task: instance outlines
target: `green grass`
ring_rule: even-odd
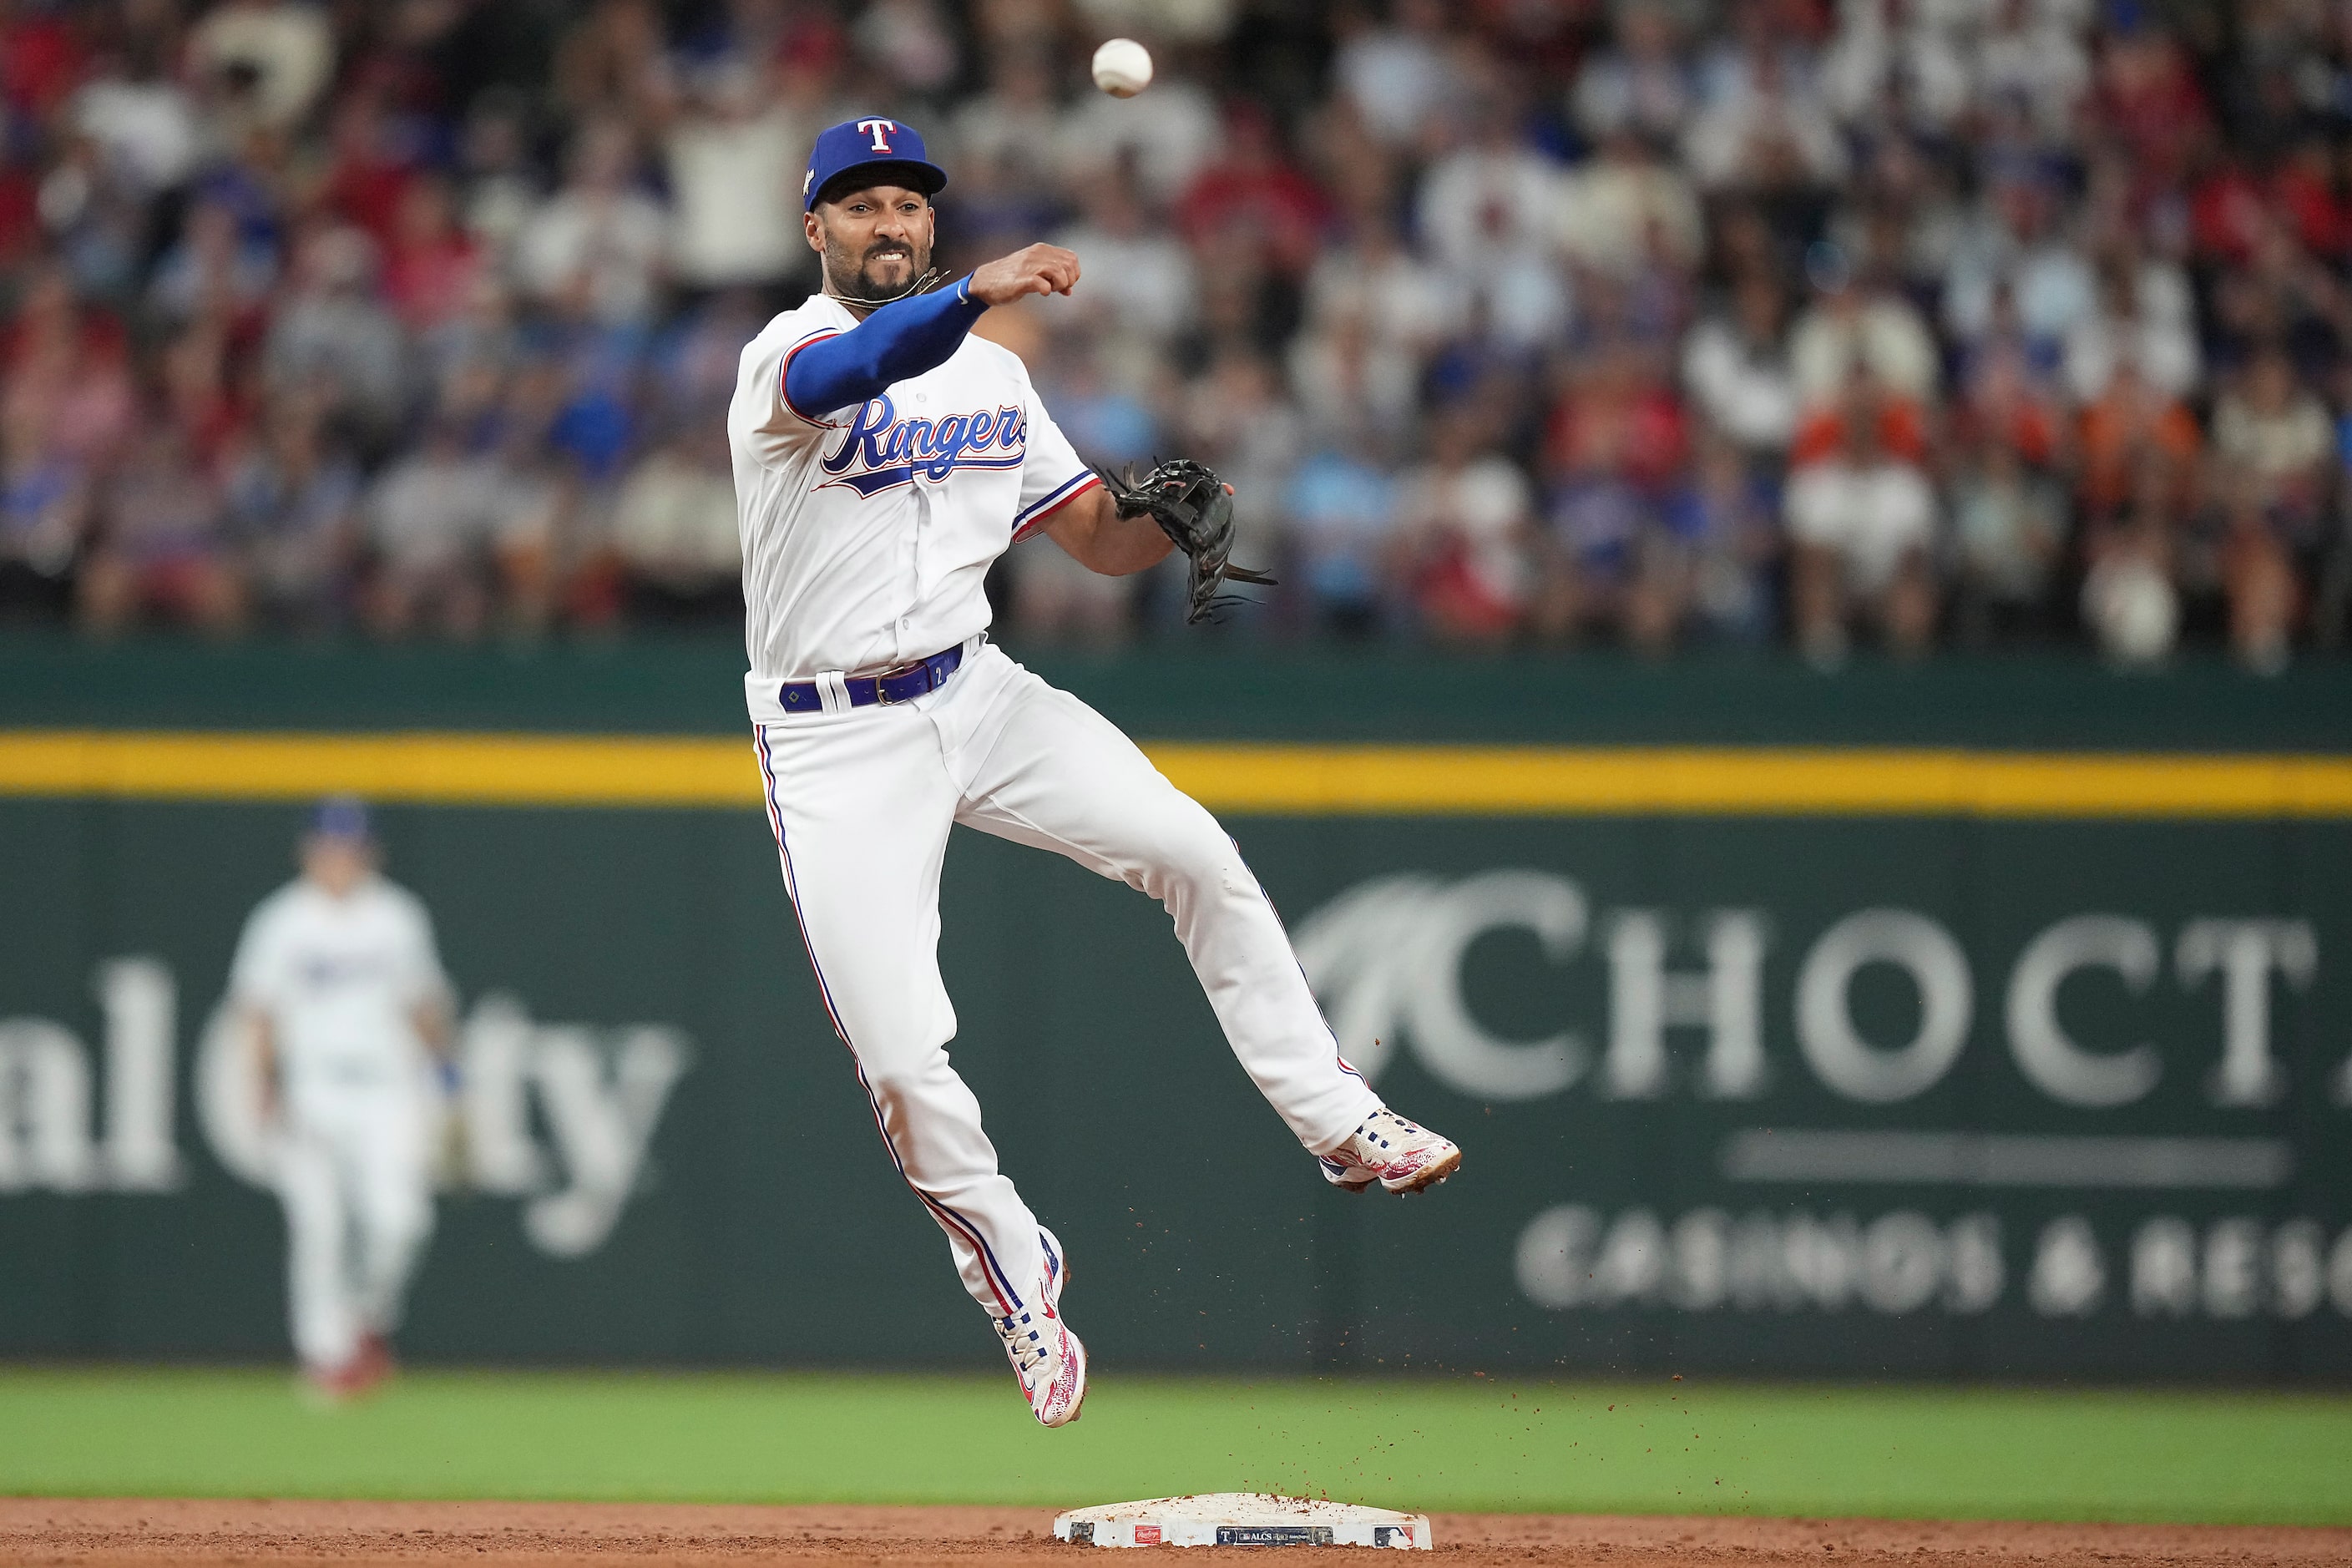
[[[1050,1434],[1033,1426],[1005,1378],[844,1374],[416,1373],[357,1408],[311,1408],[277,1372],[105,1369],[0,1369],[0,1494],[176,1495],[1000,1503],[1055,1507],[1207,1489],[1271,1489],[1427,1509],[2352,1523],[2352,1396],[1766,1385],[1118,1377],[1097,1384],[1079,1426]]]

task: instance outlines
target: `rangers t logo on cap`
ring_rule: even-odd
[[[913,129],[888,118],[866,117],[829,127],[816,137],[803,184],[803,206],[811,209],[832,192],[854,188],[843,177],[856,174],[865,174],[866,184],[892,184],[934,195],[947,184],[946,171],[929,161],[921,136]]]

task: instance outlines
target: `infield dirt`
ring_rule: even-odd
[[[1029,1509],[704,1506],[542,1503],[0,1499],[0,1563],[149,1564],[278,1563],[701,1565],[820,1562],[836,1566],[944,1561],[992,1567],[1050,1563],[1066,1568],[1091,1560],[1095,1550],[1054,1541],[1049,1515]],[[1439,1552],[1459,1565],[1545,1563],[1608,1564],[1608,1568],[1765,1568],[1796,1563],[1895,1568],[2118,1568],[2122,1565],[2252,1565],[2352,1563],[2352,1530],[2245,1527],[1439,1514],[1432,1517]],[[1287,1548],[1271,1559],[1276,1564],[1392,1560],[1362,1548]],[[1268,1548],[1187,1551],[1183,1562],[1267,1563]]]

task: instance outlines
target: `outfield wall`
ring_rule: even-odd
[[[1461,1136],[1466,1173],[1427,1201],[1354,1201],[1328,1191],[1230,1060],[1158,908],[1052,858],[960,832],[947,863],[942,957],[961,1024],[955,1049],[1012,1173],[1078,1262],[1071,1312],[1110,1363],[1621,1368],[1876,1374],[2340,1379],[2352,1373],[2352,679],[2330,668],[2261,684],[2216,668],[2131,682],[2074,665],[1861,669],[1831,682],[1783,666],[1369,665],[1219,656],[1043,666],[1141,734],[1169,773],[1219,809],[1283,911],[1349,1050],[1401,1107]],[[947,1270],[945,1244],[893,1177],[799,952],[743,733],[709,688],[734,679],[725,647],[458,655],[28,647],[0,651],[0,1352],[36,1355],[281,1354],[279,1222],[215,1009],[243,913],[284,875],[300,801],[344,784],[378,797],[394,871],[430,904],[463,999],[468,1182],[445,1194],[405,1342],[418,1357],[477,1360],[984,1363],[995,1352]],[[826,1292],[826,1340],[808,1338],[814,1291]]]

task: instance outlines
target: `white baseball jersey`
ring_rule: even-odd
[[[267,1013],[290,1100],[356,1086],[412,1086],[419,1077],[425,1047],[413,1021],[415,1007],[447,996],[450,988],[436,954],[429,917],[415,895],[379,876],[369,876],[341,899],[300,878],[267,898],[248,918],[235,958],[230,984],[237,1001]]]
[[[751,715],[759,722],[784,718],[774,696],[778,682],[879,669],[949,649],[986,629],[991,617],[982,582],[1003,550],[1096,480],[1041,405],[1020,358],[999,345],[968,335],[947,362],[850,409],[794,411],[782,395],[783,373],[793,352],[858,324],[840,301],[820,294],[774,319],[743,351],[729,420],[742,549]]]

